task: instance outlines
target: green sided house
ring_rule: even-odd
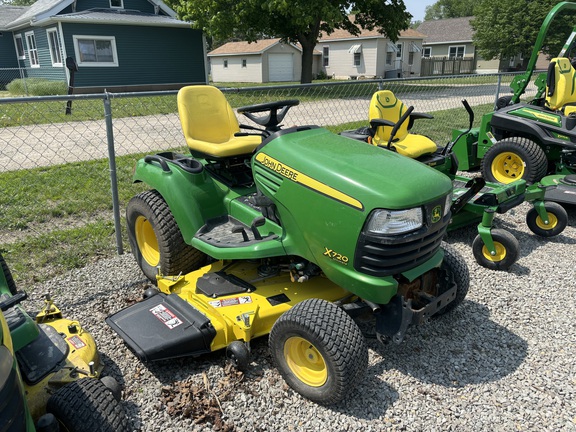
[[[74,93],[131,91],[176,89],[189,84],[207,83],[207,74],[205,44],[201,31],[192,29],[189,23],[178,20],[174,11],[160,0],[40,0],[28,7],[0,5],[0,87],[7,71],[17,71],[16,77],[37,77],[69,83],[71,71],[77,66],[74,76]]]

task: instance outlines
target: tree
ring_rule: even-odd
[[[29,6],[36,2],[36,0],[0,0],[0,4],[15,6]]]
[[[525,63],[527,63],[537,38],[538,33],[544,19],[548,13],[560,0],[482,0],[476,10],[476,17],[471,21],[471,25],[475,32],[474,39],[479,55],[486,59],[503,58],[515,56],[520,53],[524,54]],[[547,54],[557,54],[572,29],[574,18],[574,13],[563,13],[556,18],[549,29],[542,51]]]
[[[442,19],[449,18],[465,17],[474,15],[474,8],[478,1],[479,0],[438,0],[433,4],[425,7],[425,16],[424,20]]]
[[[283,42],[299,43],[302,49],[302,66],[301,83],[311,83],[312,77],[313,51],[322,33],[330,34],[336,29],[344,29],[353,35],[358,35],[362,29],[376,30],[394,41],[398,39],[401,30],[407,29],[410,23],[411,14],[407,12],[403,0],[361,0],[355,1],[343,0],[169,0],[171,6],[178,14],[180,18],[192,22],[193,27],[204,31],[206,35],[217,40],[224,40],[237,32],[244,34],[248,41],[254,41],[262,34],[281,38]],[[354,8],[355,19],[351,20],[348,14]]]

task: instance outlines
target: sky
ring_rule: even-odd
[[[404,3],[408,12],[412,14],[413,16],[412,20],[415,21],[419,20],[422,21],[424,20],[425,8],[435,3],[437,0],[404,0]]]

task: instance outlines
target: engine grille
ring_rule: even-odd
[[[440,205],[444,212],[444,199],[428,204],[424,207],[425,219],[424,226],[419,230],[403,235],[376,235],[368,232],[364,229],[361,234],[356,249],[354,266],[357,271],[374,276],[388,276],[398,274],[413,268],[423,263],[433,256],[439,249],[451,216],[450,212],[439,221],[435,223],[431,222],[432,209]]]

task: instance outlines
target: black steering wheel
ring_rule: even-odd
[[[299,100],[284,100],[275,102],[247,106],[238,108],[237,112],[242,114],[259,125],[264,127],[267,131],[274,132],[280,130],[279,124],[282,122],[288,111],[291,107],[299,105]],[[266,112],[269,114],[257,116],[253,114]]]

